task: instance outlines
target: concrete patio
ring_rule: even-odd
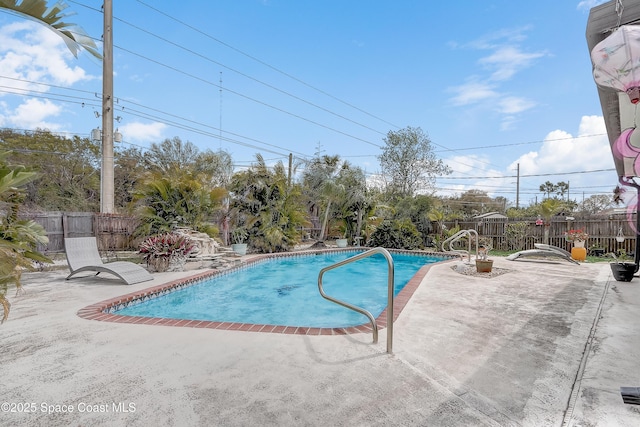
[[[2,379],[2,408],[0,425],[48,426],[77,425],[177,426],[196,425],[249,426],[629,426],[640,425],[640,406],[622,403],[620,386],[640,386],[640,278],[628,283],[614,282],[607,263],[574,265],[562,260],[509,261],[495,256],[494,267],[508,270],[505,274],[490,278],[464,276],[453,270],[454,261],[433,266],[395,323],[392,356],[385,352],[386,329],[381,329],[379,344],[371,344],[371,334],[312,336],[113,323],[81,319],[76,312],[88,305],[195,273],[157,273],[153,281],[127,287],[109,279],[89,277],[65,281],[66,270],[24,274],[25,295],[11,298],[13,305],[9,320],[0,327]]]

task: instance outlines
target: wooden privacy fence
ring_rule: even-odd
[[[139,224],[139,220],[133,217],[115,214],[106,214],[87,212],[43,212],[39,213],[22,214],[21,218],[31,219],[43,226],[47,232],[49,243],[45,245],[38,245],[37,251],[44,252],[64,252],[64,237],[84,237],[95,236],[97,240],[99,251],[122,251],[137,250],[139,240],[132,237],[134,231]]]
[[[636,234],[635,230],[636,214],[634,212],[630,219],[624,215],[584,218],[577,218],[569,220],[562,216],[554,217],[549,226],[549,244],[571,251],[572,243],[565,241],[565,232],[571,229],[583,229],[589,236],[585,246],[589,249],[600,248],[606,253],[623,249],[628,253],[633,253],[635,249]],[[491,239],[493,247],[500,250],[514,250],[533,249],[535,243],[543,243],[545,226],[537,224],[536,218],[520,219],[495,219],[446,221],[444,226],[451,228],[458,226],[462,229],[472,229],[477,231],[480,236],[485,236]],[[621,229],[625,240],[621,243],[616,241]],[[518,229],[521,231],[515,235],[513,229]]]
[[[86,212],[44,212],[38,213],[21,214],[23,218],[33,219],[44,227],[49,238],[49,245],[39,245],[38,250],[42,252],[64,252],[64,237],[96,236],[100,251],[137,251],[140,239],[133,238],[133,232],[139,224],[138,218],[116,214],[106,214]],[[600,248],[606,253],[623,249],[628,253],[634,253],[636,236],[635,230],[636,213],[629,219],[623,215],[604,217],[578,218],[569,221],[564,217],[554,217],[549,227],[549,244],[568,250],[573,246],[564,239],[564,233],[570,229],[584,229],[589,235],[586,248]],[[445,221],[444,225],[449,229],[458,226],[462,229],[472,229],[477,231],[480,236],[491,238],[493,247],[500,250],[520,250],[533,248],[535,243],[542,243],[544,239],[544,225],[536,225],[536,218],[520,219],[498,219]],[[621,244],[616,241],[620,228],[625,239]],[[436,223],[432,223],[433,230],[438,230]],[[517,234],[513,234],[513,229],[520,230]]]

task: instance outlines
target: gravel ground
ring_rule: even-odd
[[[511,271],[510,269],[501,268],[493,267],[491,273],[481,273],[477,272],[474,264],[470,264],[462,262],[460,262],[451,266],[451,269],[460,274],[470,276],[486,278],[490,278],[502,275]]]

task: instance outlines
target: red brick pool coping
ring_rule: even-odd
[[[331,328],[303,327],[242,323],[195,320],[177,319],[121,315],[106,312],[112,307],[148,296],[156,295],[182,285],[187,285],[223,273],[218,271],[209,271],[203,273],[148,288],[99,302],[80,309],[76,314],[83,319],[109,322],[199,328],[240,331],[306,335],[343,335],[361,333],[373,333],[371,325],[367,323],[356,326],[343,328]],[[421,268],[410,280],[394,299],[394,323],[426,275],[433,264],[427,264]],[[376,323],[379,329],[387,326],[387,308],[376,319]],[[257,262],[266,258],[272,258],[274,255],[261,255],[248,260],[245,265]],[[432,254],[437,257],[442,254]],[[287,256],[278,254],[275,256]]]

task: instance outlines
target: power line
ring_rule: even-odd
[[[234,72],[246,78],[292,98],[325,112],[374,132],[383,135],[387,133],[382,132],[323,107],[277,87],[249,75],[243,72],[223,64],[195,51],[149,31],[129,22],[119,18],[114,18],[117,20],[138,30],[154,37],[166,43],[176,47],[207,61]]]
[[[17,95],[30,96],[34,98],[38,98],[56,100],[56,101],[73,103],[91,106],[99,106],[99,104],[91,104],[92,99],[83,98],[69,95],[59,94],[29,89],[14,88],[9,86],[0,86],[0,92],[5,93]],[[31,95],[31,93],[42,94],[40,95]],[[70,100],[68,99],[76,99],[74,100]],[[61,98],[55,98],[58,97],[63,97]]]
[[[140,104],[136,103],[132,101],[123,100],[133,105],[136,105],[141,107],[171,117],[182,120],[186,122],[195,124],[211,129],[215,131],[223,132],[230,135],[236,136],[241,138],[259,143],[268,146],[284,150],[303,156],[307,156],[306,154],[302,153],[283,147],[268,143],[255,139],[231,132],[225,131],[219,128],[195,121],[179,116],[169,113],[164,112],[150,107],[146,107]],[[141,114],[147,114],[130,108],[125,110],[130,111],[138,112]],[[245,145],[251,148],[260,148],[255,146]],[[220,134],[217,138],[223,138]],[[149,117],[157,118],[149,115]],[[122,111],[125,111],[123,107]],[[229,140],[228,138],[225,140]]]
[[[449,149],[438,151],[434,151],[434,153],[437,153],[445,151],[465,151],[485,149],[492,148],[499,148],[516,146],[536,144],[547,142],[561,141],[602,136],[606,136],[608,134],[592,134],[590,135],[582,135],[573,137],[569,137],[549,139],[533,141],[514,143],[494,145],[463,148],[453,149]]]
[[[612,168],[610,169],[602,169],[586,171],[560,172],[556,173],[534,174],[521,174],[519,178],[532,177],[557,176],[569,175],[584,174],[594,173],[616,171]],[[508,179],[517,178],[517,175],[506,175],[502,176],[485,176],[463,177],[459,177],[444,176],[436,177],[436,179]]]
[[[243,94],[241,93],[225,87],[226,91],[251,101],[270,108],[307,122],[326,129],[365,143],[381,149],[381,146],[361,138],[336,129],[313,120],[309,119],[275,106]],[[197,76],[169,65],[134,52],[121,46],[113,45],[117,48],[132,55],[137,56],[148,61],[197,80],[212,86],[220,88],[220,86],[213,82]]]
[[[237,70],[230,68],[225,65],[212,60],[190,49],[186,48],[159,36],[121,19],[117,18],[116,19],[143,32],[151,35],[159,39],[184,50],[235,72],[236,72],[245,77],[265,85],[273,89],[293,97],[301,101],[317,107],[354,123],[361,125],[361,124],[316,105],[269,84],[261,81]],[[163,12],[138,0],[139,3],[160,13],[175,21],[192,29],[226,46],[279,72],[322,93],[324,92],[305,83],[286,73],[281,71],[276,68],[233,47],[221,41],[216,39],[205,33],[183,22],[178,20]],[[284,113],[292,115],[297,118],[308,121],[312,123],[343,134],[379,148],[382,148],[380,146],[368,141],[323,125],[314,121],[306,119],[297,115],[278,108],[271,105],[233,91],[229,91],[235,94],[275,109]],[[183,129],[188,130],[206,135],[210,134],[205,131],[201,131],[186,125],[178,125],[170,121],[166,121],[164,122]],[[509,178],[513,178],[513,176],[505,176],[503,177],[441,177],[441,179],[486,179]],[[165,64],[150,59],[123,48],[117,47],[133,55],[139,56],[144,59],[166,67],[178,72],[180,71]],[[433,144],[451,152],[479,149],[483,147],[477,147],[461,149],[451,149],[435,143]],[[168,113],[161,113],[183,120],[213,129],[215,128],[196,122],[191,121]],[[133,112],[136,113],[138,117],[153,118],[154,116],[148,114],[134,109]],[[188,73],[182,73],[188,76],[198,79],[221,89],[221,85],[217,85],[213,83],[197,77]],[[522,145],[534,143],[535,142],[526,142],[522,143],[489,146],[485,148],[499,147],[515,145]],[[565,175],[561,173],[558,174],[522,175],[520,177],[548,176],[559,175]],[[264,144],[275,148],[287,150],[288,149],[256,140],[252,140]],[[252,148],[261,149],[261,148],[248,144],[237,141],[233,143],[236,143]],[[229,133],[229,134],[250,140],[252,139],[237,134]],[[72,0],[71,2],[91,9],[90,7]],[[584,172],[578,172],[566,173],[564,174],[591,173],[586,171]],[[57,94],[56,96],[61,96],[71,98],[77,98],[70,96]],[[458,163],[477,169],[477,167],[458,162]],[[549,140],[552,141],[566,139],[573,139],[571,138],[558,138],[560,139]],[[230,138],[224,139],[229,142],[236,141]],[[371,128],[367,128],[376,132],[381,133]],[[46,99],[52,99],[56,100],[58,99],[52,97]],[[149,108],[152,110],[158,112],[160,111]],[[98,12],[100,11],[96,9],[92,9]],[[325,93],[328,96],[332,96],[330,95]],[[302,153],[296,153],[303,155]],[[140,106],[140,104],[135,104]],[[131,114],[135,116],[136,114]]]
[[[309,84],[300,79],[273,66],[264,61],[257,58],[234,47],[229,44],[222,41],[201,30],[186,23],[154,7],[147,4],[140,0],[136,0],[141,4],[172,20],[173,20],[194,31],[221,44],[226,47],[275,71],[293,80],[318,92],[347,106],[393,127],[398,128],[400,127],[372,114],[341,99],[334,96],[323,90]]]
[[[100,105],[91,103],[95,99],[91,98],[83,98],[60,94],[50,94],[50,92],[37,91],[29,89],[23,89],[11,88],[20,92],[9,91],[0,89],[0,92],[9,93],[19,95],[28,95],[35,98],[48,99],[55,100],[61,102],[80,104],[87,106],[100,107]],[[137,117],[149,119],[181,129],[191,131],[205,135],[209,135],[193,127],[181,124],[161,118],[139,110],[123,107],[119,107],[121,112]],[[118,102],[123,101],[170,117],[218,131],[222,130],[212,126],[169,113],[121,98],[118,98]],[[271,144],[255,139],[231,132],[224,131],[225,133],[261,144],[294,153],[304,157],[309,155],[283,147]],[[241,142],[231,138],[223,138],[225,141],[251,148],[262,150],[264,148]],[[71,90],[73,89],[37,82],[18,79],[11,79],[23,82]],[[56,98],[56,96],[76,99],[79,101],[70,101],[67,99]],[[92,94],[94,92],[85,91],[79,91]],[[273,153],[283,155],[285,154],[270,151]],[[7,86],[0,86],[1,88]],[[32,95],[34,93],[39,95]]]
[[[278,88],[225,65],[215,61],[190,49],[143,29],[120,18],[115,19],[130,26],[170,44],[237,73],[245,77],[262,84],[287,95],[334,115],[380,134],[385,134],[381,132],[312,103]],[[304,121],[376,147],[381,149],[381,146],[372,142],[339,130],[332,127],[304,117],[268,103],[225,87],[226,91],[251,101]],[[120,46],[114,45],[118,49],[171,70],[215,87],[221,88],[218,84],[182,70],[175,67],[150,58]],[[72,1],[74,3],[94,11],[99,12],[99,10],[78,2]],[[170,18],[194,30],[196,29],[174,18]],[[155,10],[159,13],[164,14],[164,13],[145,4],[140,3]],[[206,33],[202,33],[209,37]]]
[[[50,83],[37,82],[35,81],[6,76],[0,76],[0,78],[25,83],[35,84],[35,85],[52,87],[71,91],[80,92],[93,95],[97,97],[96,92],[92,91],[83,90],[69,87],[61,86]],[[18,87],[14,89],[19,89]]]

